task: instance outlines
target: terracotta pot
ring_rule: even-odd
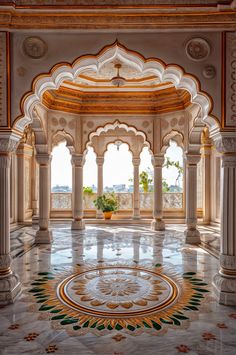
[[[112,211],[107,211],[109,212],[103,212],[105,219],[111,219],[112,215]]]

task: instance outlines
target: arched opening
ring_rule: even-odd
[[[94,151],[93,147],[88,147],[86,153],[85,158],[85,162],[83,168],[83,191],[84,211],[86,216],[88,216],[88,211],[86,210],[91,210],[95,209],[93,201],[95,199],[97,191],[97,169],[96,158],[96,154]]]
[[[67,211],[71,210],[72,204],[72,176],[71,155],[68,148],[66,146],[66,141],[62,141],[52,149],[51,172],[51,212],[54,213],[59,210],[62,211]]]
[[[132,210],[133,205],[132,202],[133,185],[132,180],[133,169],[132,162],[132,153],[130,152],[128,144],[124,143],[118,139],[115,143],[108,144],[107,149],[104,155],[104,192],[115,192],[118,199],[119,206],[119,210]]]
[[[178,146],[176,142],[170,139],[169,145],[165,153],[165,160],[163,168],[163,178],[162,182],[163,196],[163,209],[183,209],[184,203],[184,171],[183,156],[183,152],[182,148]]]

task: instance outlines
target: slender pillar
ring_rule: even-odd
[[[33,217],[35,216],[38,220],[38,215],[39,211],[38,206],[38,165],[36,161],[35,155],[34,154],[32,161],[32,197],[32,201]]]
[[[12,259],[10,253],[10,168],[11,156],[9,152],[0,152],[0,305],[4,305],[6,304],[13,303],[16,297],[20,294],[21,290],[21,286],[18,275],[13,272],[11,268]]]
[[[211,200],[210,202],[211,194],[211,164],[210,160],[211,156],[211,145],[210,141],[206,141],[203,145],[201,150],[201,154],[203,162],[203,219],[205,223],[210,223],[211,211],[210,212]]]
[[[83,154],[73,154],[72,157],[71,161],[73,166],[73,171],[74,175],[73,180],[73,219],[71,227],[72,230],[80,230],[85,228],[85,224],[83,218],[83,172],[84,158]]]
[[[132,163],[133,161],[133,218],[136,219],[140,219],[140,200],[139,181],[139,172],[140,158],[133,158]]]
[[[52,234],[49,230],[49,224],[50,202],[50,182],[49,180],[51,156],[46,153],[40,153],[42,154],[37,154],[36,158],[39,165],[39,229],[36,234],[35,242],[39,244],[50,243],[52,242]]]
[[[185,231],[185,242],[191,244],[196,244],[200,243],[200,233],[197,228],[197,164],[200,160],[201,156],[198,154],[186,154],[185,158],[186,160],[186,223],[187,227]]]
[[[160,155],[154,155],[152,159],[152,161],[154,169],[154,197],[153,216],[153,220],[151,224],[151,229],[153,230],[162,231],[160,230],[165,230],[165,224],[162,218],[163,218],[163,203],[162,198],[163,200],[162,193],[162,169],[164,162],[164,158],[163,154],[158,154]]]
[[[236,152],[234,153],[227,153],[222,156],[221,192],[221,233],[220,268],[219,273],[215,275],[213,283],[219,303],[226,305],[236,306]],[[236,137],[233,143],[236,149]]]
[[[101,196],[103,193],[103,170],[104,158],[103,156],[99,156],[96,158],[97,168],[97,196]],[[96,217],[98,219],[102,219],[103,217],[103,213],[101,210],[97,210]]]

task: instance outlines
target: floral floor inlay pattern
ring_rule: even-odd
[[[35,296],[40,311],[47,311],[51,316],[51,320],[58,320],[62,326],[72,324],[75,331],[87,327],[89,331],[114,330],[127,330],[132,332],[136,330],[140,333],[141,329],[150,328],[157,330],[166,330],[170,326],[181,326],[183,321],[190,319],[190,311],[198,311],[204,296],[208,292],[206,288],[207,284],[197,277],[195,272],[187,272],[180,276],[174,271],[173,267],[167,266],[147,264],[143,265],[101,264],[94,265],[88,264],[83,265],[77,264],[72,273],[67,271],[59,273],[40,272],[37,279],[32,284],[33,288],[28,291]]]
[[[184,225],[168,225],[166,231],[154,232],[144,225],[89,225],[82,231],[72,231],[69,223],[56,223],[52,225],[53,239],[52,245],[28,245],[28,235],[35,236],[35,230],[29,226],[17,229],[12,233],[13,267],[19,275],[22,285],[22,294],[14,304],[0,308],[0,355],[32,355],[54,353],[58,355],[145,355],[167,354],[172,355],[184,353],[192,355],[236,355],[236,308],[219,305],[214,296],[212,281],[219,268],[217,253],[209,254],[207,250],[212,247],[212,240],[218,240],[214,228],[206,226],[199,227],[205,242],[202,247],[185,244]]]

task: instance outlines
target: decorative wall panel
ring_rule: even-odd
[[[6,126],[7,124],[7,55],[6,57],[7,51],[7,47],[6,32],[0,32],[0,126]]]
[[[226,107],[226,125],[229,126],[236,126],[236,32],[229,32],[227,33],[226,34],[226,99],[225,103]]]

